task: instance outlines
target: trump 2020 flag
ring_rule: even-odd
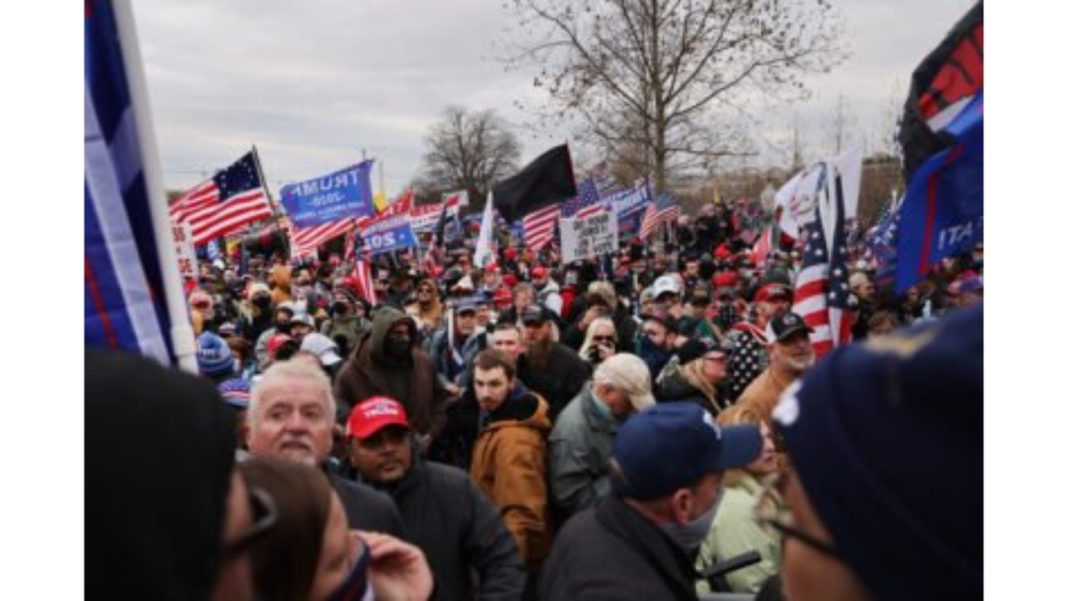
[[[184,305],[172,241],[155,235],[168,230],[166,205],[158,178],[159,171],[152,134],[142,130],[151,126],[129,3],[92,0],[85,3],[85,169],[84,174],[85,208],[85,346],[119,349],[150,356],[168,365],[175,355],[184,368],[189,369],[193,346],[192,335]],[[185,323],[174,323],[174,315],[185,316]],[[180,339],[177,347],[171,345],[172,334]]]

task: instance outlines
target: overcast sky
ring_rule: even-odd
[[[536,99],[531,72],[507,72],[497,60],[499,32],[516,21],[499,0],[182,0],[138,0],[134,6],[167,188],[187,188],[229,164],[256,143],[272,194],[285,182],[310,178],[358,162],[364,152],[383,161],[386,192],[393,196],[412,179],[421,162],[424,135],[448,103],[475,109],[493,108],[520,127],[530,119],[515,108],[515,101]],[[845,20],[852,57],[830,74],[808,77],[814,98],[803,104],[760,109],[762,163],[785,163],[792,152],[788,133],[795,118],[802,124],[807,160],[828,149],[826,122],[839,93],[855,116],[852,140],[859,144],[885,130],[890,105],[899,106],[913,69],[973,3],[966,0],[834,0]],[[567,133],[518,129],[524,162],[563,139]],[[578,156],[575,161],[586,165],[598,157]]]

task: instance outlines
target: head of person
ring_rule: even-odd
[[[599,347],[614,352],[618,347],[618,340],[615,325],[610,317],[597,317],[591,321],[587,328],[585,338],[579,352],[581,357],[587,358],[592,349]]]
[[[454,325],[456,331],[455,333],[461,337],[465,338],[473,334],[478,326],[477,319],[478,310],[475,299],[468,297],[457,301],[454,313],[455,318]]]
[[[279,304],[275,309],[273,317],[274,326],[277,332],[282,333],[289,333],[292,319],[297,312],[292,302],[286,301]]]
[[[652,313],[656,307],[654,292],[652,286],[643,290],[639,295],[639,312],[643,315]]]
[[[587,289],[587,296],[591,306],[595,305],[603,307],[606,311],[606,314],[611,315],[615,309],[618,302],[615,287],[612,282],[602,280],[598,280],[590,283]]]
[[[757,292],[754,297],[759,325],[765,325],[775,318],[781,317],[789,312],[792,299],[792,292],[789,287],[780,283],[769,283],[762,286]]]
[[[248,295],[249,301],[253,308],[253,314],[267,316],[270,310],[272,301],[271,297],[270,288],[263,281],[257,281],[250,284],[248,290]]]
[[[691,279],[700,277],[699,276],[700,263],[697,257],[686,258],[684,265],[684,276]]]
[[[707,287],[700,285],[695,287],[693,291],[685,297],[685,303],[684,312],[688,315],[695,318],[701,318],[706,316],[708,308],[711,303],[711,296]]]
[[[473,362],[474,369],[472,381],[476,399],[481,409],[488,412],[495,410],[506,402],[515,385],[515,364],[509,356],[502,351],[495,349],[488,349],[479,353]]]
[[[203,315],[205,319],[211,319],[214,315],[214,303],[212,297],[203,290],[197,289],[190,292],[188,299],[190,308],[199,312]]]
[[[249,601],[253,600],[252,563],[248,551],[268,525],[266,508],[253,496],[243,478],[234,470],[235,420],[213,385],[204,379],[161,366],[158,362],[138,355],[87,348],[85,355],[85,590],[89,598],[192,598]]]
[[[317,358],[321,366],[328,374],[333,375],[342,362],[342,358],[339,353],[339,348],[336,342],[327,336],[316,332],[312,332],[304,336],[300,346],[300,350],[311,354]]]
[[[314,331],[315,325],[313,317],[306,312],[302,312],[293,316],[290,322],[290,336],[299,344],[303,341],[304,337]]]
[[[428,277],[420,281],[416,288],[416,300],[419,305],[424,308],[429,308],[436,304],[438,300],[438,293],[436,287],[432,278]]]
[[[535,296],[535,291],[533,287],[530,283],[525,282],[517,284],[513,289],[512,294],[513,302],[517,315],[522,315],[523,312],[533,304]]]
[[[782,494],[787,511],[760,520],[783,535],[782,568],[785,597],[795,601],[818,599],[977,599],[983,596],[983,340],[983,310],[979,307],[953,312],[942,319],[836,350],[785,391],[771,414],[790,460],[776,487]]]
[[[332,431],[336,410],[330,380],[322,369],[303,361],[283,361],[272,364],[252,386],[248,415],[248,449],[254,456],[280,458],[315,466],[321,464],[329,455],[333,442]]]
[[[277,333],[268,340],[267,351],[269,362],[289,360],[300,348],[300,344],[292,337],[287,334]]]
[[[864,271],[859,271],[852,274],[849,279],[849,285],[851,290],[856,297],[862,301],[870,301],[874,300],[875,292],[875,288]]]
[[[877,337],[887,335],[900,326],[899,320],[892,312],[883,310],[875,312],[868,320],[868,337]]]
[[[536,289],[541,289],[549,282],[549,270],[543,266],[536,266],[531,271],[531,282]]]
[[[643,346],[647,345],[653,348],[662,349],[668,349],[672,348],[677,337],[677,323],[669,316],[664,315],[655,311],[653,314],[646,315],[641,327]]]
[[[812,330],[798,314],[788,312],[782,316],[772,319],[765,332],[768,342],[769,362],[778,369],[789,373],[800,374],[812,366],[815,361],[815,353],[809,337]]]
[[[983,279],[981,275],[970,274],[961,278],[959,290],[960,290],[959,306],[964,307],[970,307],[981,303],[983,299]]]
[[[552,342],[553,328],[553,320],[549,309],[541,305],[532,305],[520,315],[525,341],[528,347],[547,344]]]
[[[213,332],[207,331],[200,334],[196,340],[196,359],[200,374],[218,383],[231,378],[237,370],[232,350],[225,340]]]
[[[513,364],[517,362],[524,349],[519,329],[517,325],[511,322],[497,323],[489,337],[489,347],[500,351],[504,353],[512,360]]]
[[[251,384],[247,379],[235,377],[217,384],[217,389],[226,405],[232,409],[235,419],[237,446],[244,448],[246,439],[246,417],[250,399]]]
[[[636,411],[641,411],[655,404],[655,400],[651,392],[652,386],[650,371],[645,362],[635,355],[628,353],[620,353],[611,356],[599,364],[593,373],[591,387],[596,400],[604,404],[615,418],[621,419]]]
[[[413,463],[413,453],[410,424],[403,406],[395,400],[384,396],[376,396],[361,402],[354,407],[347,421],[345,432],[349,442],[351,464],[366,481],[382,484],[395,484],[407,474]]]
[[[740,469],[757,478],[761,478],[778,471],[780,459],[773,433],[768,423],[756,408],[746,405],[733,405],[723,410],[716,418],[717,423],[722,427],[750,424],[759,428],[762,440],[761,452],[752,462]]]
[[[377,362],[396,363],[410,360],[416,341],[417,328],[413,319],[392,306],[383,306],[375,309],[372,325],[371,342],[371,358]]]
[[[681,364],[685,367],[693,364],[704,380],[713,385],[717,385],[726,379],[728,374],[727,367],[727,354],[724,348],[712,338],[695,338],[690,339],[678,349],[677,354]]]
[[[475,309],[476,313],[475,318],[476,327],[485,328],[490,324],[494,317],[492,307],[492,297],[484,295],[480,295],[476,300]]]
[[[656,305],[666,310],[669,310],[679,303],[681,288],[675,276],[668,274],[660,277],[654,282],[653,289],[653,295]]]
[[[366,591],[369,562],[366,551],[349,531],[347,517],[338,496],[323,473],[312,467],[282,460],[254,458],[241,464],[240,471],[250,484],[268,493],[274,502],[277,517],[271,529],[253,552],[254,570],[253,575],[260,598],[266,601],[301,599],[316,601],[338,598],[362,598],[361,591]],[[341,594],[356,594],[351,597],[340,597]]]
[[[694,403],[680,402],[659,404],[634,414],[620,427],[613,443],[612,466],[613,487],[628,505],[661,528],[679,547],[689,552],[695,551],[707,535],[720,499],[723,472],[748,465],[759,455],[762,443],[758,429],[751,425],[720,427],[706,410]]]

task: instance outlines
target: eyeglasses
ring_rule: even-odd
[[[272,496],[264,489],[257,487],[249,487],[249,500],[253,510],[254,521],[250,528],[235,539],[225,544],[222,550],[222,558],[224,562],[235,558],[244,553],[275,525],[279,516],[276,504]]]
[[[792,511],[784,504],[782,490],[787,477],[784,472],[776,472],[763,481],[763,485],[756,498],[753,510],[755,518],[758,524],[769,536],[796,539],[814,549],[830,557],[841,561],[845,561],[840,553],[830,544],[819,539],[794,527],[795,520]]]

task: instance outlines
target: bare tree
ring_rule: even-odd
[[[520,154],[519,143],[505,121],[492,110],[472,112],[460,107],[450,106],[445,109],[442,121],[432,126],[425,140],[426,150],[422,172],[415,185],[420,189],[467,190],[472,208],[477,209],[482,206],[490,187],[494,182],[515,172]]]
[[[732,114],[754,98],[803,96],[806,91],[800,76],[806,72],[826,72],[845,55],[839,44],[840,25],[827,0],[511,0],[520,17],[518,42],[513,43],[507,60],[514,66],[535,65],[541,70],[533,84],[549,91],[549,117],[578,120],[584,137],[608,153],[629,153],[633,163],[634,147],[645,149],[644,165],[662,190],[671,169],[706,168],[715,157],[752,153]]]
[[[857,125],[857,119],[844,95],[838,94],[835,103],[828,113],[825,126],[828,137],[830,156],[838,156],[844,151],[847,143],[851,141],[850,138],[856,135],[855,129]]]

